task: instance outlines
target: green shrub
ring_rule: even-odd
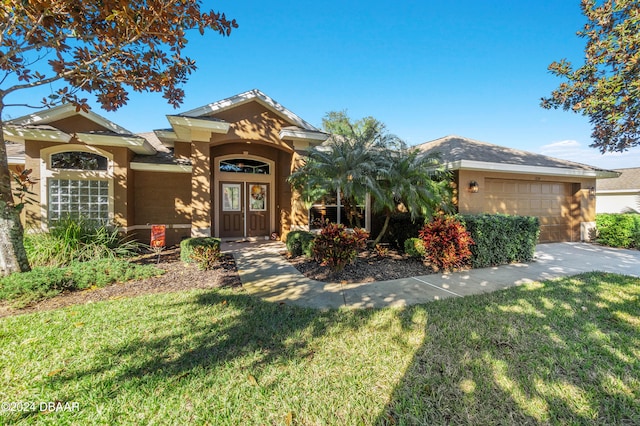
[[[596,241],[597,243],[613,247],[630,248],[640,248],[640,214],[628,213],[623,213],[619,214],[600,214],[596,215],[596,224],[597,236]]]
[[[420,231],[425,224],[425,220],[423,217],[419,217],[414,220],[411,219],[411,215],[408,213],[395,213],[390,218],[388,234],[385,239],[399,248],[403,248],[407,239],[412,238],[417,238]]]
[[[188,263],[193,263],[194,261],[192,256],[195,248],[200,246],[205,247],[210,247],[216,250],[220,250],[221,241],[219,238],[209,237],[195,237],[193,238],[189,238],[181,241],[180,246],[180,257],[183,262]]]
[[[475,243],[471,246],[471,263],[474,268],[479,268],[517,262],[527,262],[532,260],[535,252],[535,247],[538,241],[539,233],[539,221],[537,217],[523,216],[515,216],[499,214],[480,214],[478,215],[461,215],[460,217]]]
[[[220,259],[222,255],[219,246],[215,247],[207,246],[195,246],[192,252],[191,257],[196,263],[200,270],[213,270]]]
[[[30,264],[35,267],[40,266],[65,266],[75,261],[85,261],[99,259],[111,259],[131,256],[137,253],[142,245],[134,241],[129,241],[121,236],[116,227],[80,218],[68,218],[56,222],[50,226],[49,232],[38,231],[25,234],[24,241],[25,248]]]
[[[322,228],[320,233],[314,240],[313,247],[313,251],[315,259],[323,264],[328,266],[335,272],[339,272],[348,264],[354,261],[358,254],[358,250],[362,250],[366,248],[366,241],[369,236],[367,232],[361,229],[357,228],[352,231],[347,230],[342,224],[328,224]]]
[[[462,223],[452,216],[437,216],[424,226],[419,235],[424,244],[425,252],[425,258],[437,272],[442,269],[446,271],[461,267],[466,264],[471,255],[470,247],[474,242]]]
[[[102,287],[115,282],[122,282],[134,279],[141,279],[159,275],[165,272],[151,265],[141,265],[133,264],[125,260],[103,259],[84,262],[74,262],[66,267],[45,266],[37,267],[29,272],[21,273],[16,273],[0,279],[0,300],[11,300],[23,305],[32,302],[52,297],[64,291],[81,290],[95,286]]]
[[[410,238],[404,241],[404,250],[406,254],[412,257],[416,257],[423,258],[425,257],[426,253],[423,240],[419,238]]]
[[[313,254],[312,249],[312,244],[316,234],[307,231],[299,230],[288,232],[286,239],[286,245],[288,253],[293,257],[297,257],[303,255],[310,258]]]

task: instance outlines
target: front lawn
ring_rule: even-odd
[[[640,279],[609,274],[586,274],[554,281],[534,283],[495,293],[440,301],[404,309],[333,310],[325,312],[263,302],[234,289],[198,290],[117,300],[0,319],[0,423],[49,424],[491,424],[561,423],[566,424],[640,424]],[[44,410],[58,407],[69,411]]]

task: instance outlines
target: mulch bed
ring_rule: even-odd
[[[220,267],[209,271],[200,271],[195,264],[186,264],[180,261],[179,248],[175,247],[162,252],[159,263],[157,255],[149,253],[132,261],[143,264],[155,264],[166,271],[163,275],[147,279],[114,284],[98,289],[64,293],[53,298],[41,301],[19,309],[13,308],[10,303],[0,302],[0,318],[9,316],[56,309],[69,306],[150,294],[176,292],[194,289],[208,289],[224,287],[241,287],[241,282],[232,255],[228,254],[221,260]],[[390,280],[431,274],[435,271],[420,259],[412,258],[391,248],[383,257],[374,252],[366,251],[359,254],[354,264],[348,265],[341,272],[333,273],[329,267],[321,265],[317,262],[303,257],[289,258],[283,253],[292,265],[307,277],[318,281],[352,283],[361,283]]]
[[[179,260],[179,248],[172,248],[162,252],[159,264],[157,255],[151,254],[143,255],[132,261],[143,264],[155,264],[166,271],[163,275],[142,280],[114,284],[97,289],[63,293],[53,298],[41,301],[20,309],[12,308],[9,303],[0,303],[0,317],[51,310],[73,305],[138,296],[148,294],[176,292],[194,289],[207,289],[225,287],[240,287],[241,283],[232,255],[226,255],[221,261],[220,267],[209,271],[200,271],[195,264],[185,264]]]
[[[420,259],[410,257],[405,254],[390,248],[384,256],[380,256],[374,251],[365,251],[360,253],[354,263],[346,266],[344,270],[334,274],[328,266],[322,266],[317,262],[304,257],[288,258],[289,262],[305,276],[314,280],[353,283],[358,283],[378,281],[382,281],[426,275],[434,273],[433,269]]]

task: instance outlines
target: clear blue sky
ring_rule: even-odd
[[[205,7],[225,12],[228,17],[237,19],[239,26],[227,39],[210,32],[203,37],[193,32],[187,51],[200,67],[185,86],[186,98],[179,113],[256,87],[307,121],[319,127],[325,112],[345,109],[353,119],[372,116],[386,123],[388,129],[413,145],[451,134],[586,163],[605,168],[640,167],[640,148],[623,154],[602,156],[590,145],[590,128],[587,118],[569,112],[544,110],[539,105],[540,98],[549,94],[561,81],[547,72],[548,63],[564,58],[581,62],[584,42],[574,34],[585,23],[577,0],[501,0],[401,1],[396,2],[333,0],[320,2],[225,0],[213,3],[205,1]],[[164,115],[176,112],[157,94],[132,94],[129,104],[116,113],[107,113],[94,107],[97,112],[135,133],[169,127]],[[14,117],[24,112],[6,111]]]

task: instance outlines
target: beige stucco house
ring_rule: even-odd
[[[48,224],[68,214],[79,214],[94,219],[113,221],[124,231],[148,243],[152,224],[162,224],[167,226],[167,244],[174,244],[189,236],[214,236],[228,239],[269,237],[273,233],[283,236],[292,229],[308,227],[310,214],[286,180],[311,148],[325,141],[329,135],[319,130],[260,91],[252,90],[184,113],[166,116],[170,127],[146,134],[134,134],[93,112],[76,111],[72,105],[64,105],[8,121],[4,129],[11,166],[32,169],[36,202],[26,206],[24,219],[28,229],[47,229]],[[441,152],[448,167],[455,172],[458,208],[461,213],[485,212],[536,215],[542,222],[541,241],[576,241],[584,237],[584,229],[594,222],[596,178],[617,175],[596,168],[452,136],[423,144],[419,147],[426,152]]]
[[[540,242],[573,241],[589,240],[589,231],[595,227],[596,179],[605,179],[618,176],[616,172],[600,169],[586,165],[528,152],[482,142],[457,136],[448,136],[417,146],[426,153],[438,153],[448,168],[453,171],[457,189],[457,204],[459,213],[499,213],[530,216],[537,216],[540,220]]]
[[[66,214],[81,214],[91,218],[114,221],[125,232],[138,235],[141,240],[148,241],[152,223],[167,226],[167,244],[173,244],[188,236],[218,236],[224,238],[263,237],[273,233],[284,234],[294,226],[306,226],[308,214],[285,180],[308,150],[327,139],[328,135],[320,131],[257,89],[180,114],[167,116],[171,128],[137,136],[93,112],[76,111],[72,105],[64,105],[9,121],[4,129],[7,140],[13,141],[10,156],[12,166],[23,163],[37,183],[32,189],[38,202],[26,206],[25,219],[27,228],[46,229],[48,223]],[[25,149],[22,158],[19,147]]]
[[[635,168],[615,169],[621,175],[614,179],[606,179],[599,181],[596,194],[597,200],[596,209],[596,213],[627,213],[640,211],[640,166]]]

